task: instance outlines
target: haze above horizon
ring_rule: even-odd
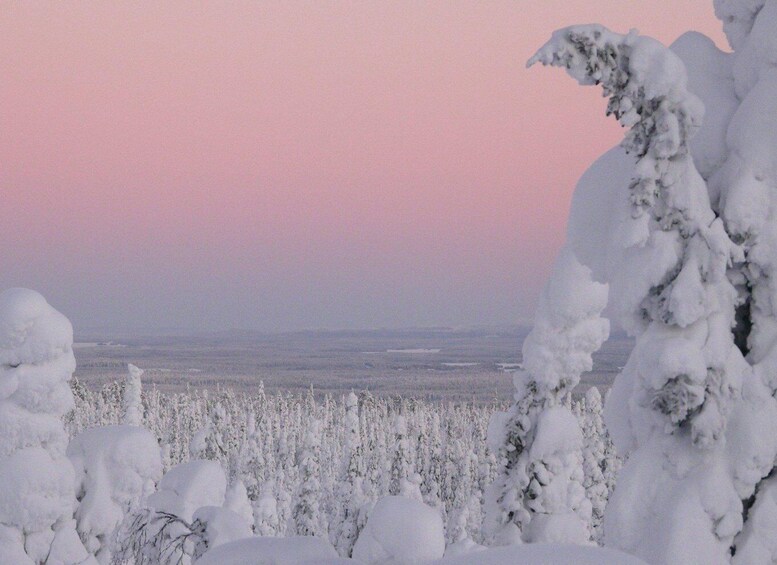
[[[572,2],[557,0],[527,5],[505,1],[471,4],[441,2],[283,3],[7,3],[0,7],[0,67],[4,105],[0,105],[0,181],[5,218],[0,223],[0,287],[25,286],[40,291],[79,328],[185,328],[203,332],[240,328],[276,332],[304,329],[517,324],[531,319],[540,290],[562,241],[574,182],[591,162],[620,139],[621,129],[603,114],[605,103],[595,89],[581,89],[559,70],[524,69],[524,61],[560,26],[598,21],[622,33],[633,27],[668,44],[690,26],[726,46],[709,0]]]

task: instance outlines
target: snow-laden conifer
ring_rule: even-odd
[[[139,426],[143,425],[143,415],[144,411],[142,401],[142,386],[141,377],[144,371],[132,364],[128,364],[128,373],[124,383],[122,423],[126,425]]]
[[[321,488],[319,477],[320,473],[320,422],[316,419],[312,419],[307,425],[298,459],[300,478],[295,496],[290,519],[294,534],[302,536],[327,536],[326,528],[320,508]]]
[[[66,317],[49,305],[41,295],[31,290],[17,288],[0,292],[0,556],[4,562],[25,565],[45,563],[96,563],[93,557],[89,555],[79,539],[73,514],[76,504],[74,468],[65,455],[68,440],[62,418],[73,406],[73,397],[68,383],[75,368],[72,326]]]
[[[498,458],[500,469],[496,480],[489,490],[484,528],[487,539],[498,544],[547,541],[587,543],[591,509],[583,485],[582,435],[578,421],[564,402],[579,381],[581,373],[592,368],[592,355],[608,337],[609,323],[599,316],[606,303],[607,287],[591,280],[591,272],[581,265],[569,249],[565,249],[558,259],[540,300],[533,329],[523,343],[523,370],[515,374],[515,403],[509,412],[494,416],[489,432],[489,440]]]
[[[601,84],[610,100],[608,108],[629,130],[620,150],[610,152],[592,167],[578,186],[569,225],[577,254],[599,279],[609,282],[612,306],[624,327],[637,338],[635,347],[606,404],[605,419],[619,452],[628,456],[605,514],[605,541],[653,562],[727,563],[745,554],[745,538],[737,536],[756,513],[747,512],[758,484],[770,473],[777,453],[777,407],[768,386],[770,372],[758,368],[767,357],[771,319],[768,295],[769,235],[769,188],[774,185],[764,160],[775,153],[774,127],[768,121],[775,98],[768,78],[769,45],[774,33],[774,3],[726,0],[715,3],[736,53],[727,57],[699,34],[683,36],[671,50],[635,33],[618,36],[599,26],[579,26],[559,31],[532,60],[564,67],[582,84]],[[709,122],[701,125],[705,104]]]

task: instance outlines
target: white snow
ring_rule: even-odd
[[[72,349],[72,328],[67,318],[50,306],[40,294],[30,290],[15,288],[0,293],[0,522],[3,526],[0,538],[0,556],[13,555],[22,563],[26,561],[56,563],[94,563],[77,536],[73,516],[76,506],[74,469],[65,455],[67,439],[62,418],[73,406],[73,399],[68,382],[75,368],[75,361]]]
[[[397,496],[390,496],[379,499],[372,511],[353,549],[353,557],[368,565],[419,565],[442,557],[445,549],[445,539],[442,519],[437,511],[417,501]]]
[[[91,428],[74,437],[68,446],[67,455],[74,467],[76,478],[76,492],[79,503],[76,513],[77,529],[88,550],[97,555],[100,563],[109,562],[111,536],[126,514],[140,507],[147,497],[153,493],[162,475],[161,453],[155,437],[146,429],[134,426],[117,425]]]
[[[611,549],[580,546],[576,545],[546,544],[537,543],[491,549],[461,556],[447,557],[434,563],[437,565],[510,565],[523,564],[542,565],[647,565],[644,561],[630,555]]]
[[[156,510],[171,513],[191,523],[195,511],[204,506],[222,506],[225,500],[226,490],[226,477],[222,468],[217,462],[205,460],[196,460],[177,465],[164,474],[158,486],[158,490],[149,497],[147,501],[148,506]]]
[[[215,506],[203,506],[196,510],[193,516],[192,530],[200,531],[202,542],[209,550],[222,545],[239,540],[252,537],[253,534],[251,524],[246,518],[229,509]]]
[[[343,563],[354,563],[350,560],[339,560],[335,549],[321,538],[306,536],[292,536],[284,538],[256,537],[241,540],[225,544],[208,551],[196,563],[196,565],[320,565]]]

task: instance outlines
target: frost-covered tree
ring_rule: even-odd
[[[142,390],[142,386],[141,377],[144,371],[132,364],[128,364],[128,373],[124,383],[122,423],[126,425],[138,426],[142,426],[144,413],[141,394]]]
[[[358,399],[354,393],[350,392],[345,399],[345,408],[343,461],[336,496],[336,514],[333,522],[334,526],[330,531],[333,544],[339,554],[345,557],[350,557],[353,547],[366,520],[366,500],[363,489],[363,485],[365,472],[362,445],[359,426]]]
[[[591,526],[594,539],[599,543],[602,539],[602,522],[609,493],[604,473],[606,466],[606,432],[604,428],[602,414],[603,409],[601,395],[596,387],[591,387],[586,393],[584,399],[580,402],[581,410],[580,417],[583,434],[583,442],[584,486],[592,507]]]
[[[422,501],[418,478],[411,459],[411,450],[407,436],[407,426],[405,417],[400,414],[395,417],[394,430],[394,451],[391,464],[388,494],[396,496],[404,496],[418,501]]]
[[[279,534],[280,524],[278,513],[277,504],[274,493],[275,484],[270,481],[263,484],[260,490],[259,496],[253,506],[254,524],[255,533],[260,536],[276,536]]]
[[[523,343],[523,370],[515,374],[515,403],[509,412],[495,415],[489,434],[492,447],[499,457],[501,468],[497,479],[490,489],[485,527],[486,537],[496,544],[547,541],[586,543],[589,537],[587,524],[590,519],[591,507],[583,489],[582,438],[579,424],[565,402],[583,372],[592,369],[592,355],[608,337],[609,323],[599,316],[606,303],[607,287],[591,280],[590,271],[581,265],[567,248],[561,254],[540,299],[534,327]]]
[[[774,122],[777,88],[774,73],[777,3],[754,0],[719,0],[715,5],[735,53],[726,55],[700,34],[686,34],[670,49],[637,34],[617,35],[600,26],[578,26],[562,30],[530,61],[565,67],[581,84],[600,84],[609,98],[608,111],[629,129],[622,146],[603,157],[582,178],[575,193],[568,237],[579,259],[593,270],[595,279],[610,282],[610,303],[623,326],[636,338],[636,345],[606,404],[605,419],[619,452],[628,456],[605,514],[605,541],[655,563],[730,563],[772,562],[774,532],[758,534],[759,496],[768,496],[769,479],[777,453],[777,404],[773,397],[771,356],[777,324],[772,310],[773,214],[777,136]]]
[[[192,459],[208,459],[220,462],[225,469],[229,470],[231,457],[236,455],[230,448],[227,432],[230,428],[231,419],[229,414],[221,402],[216,402],[209,414],[205,426],[195,434],[190,443],[189,450]]]
[[[313,418],[307,426],[299,456],[298,464],[300,471],[300,481],[295,497],[290,520],[293,526],[293,531],[296,535],[307,536],[325,536],[327,532],[320,509],[321,491],[320,478],[320,422]]]
[[[447,517],[446,540],[448,544],[461,542],[469,537],[467,529],[470,516],[470,500],[472,495],[473,479],[470,465],[466,464],[474,455],[468,452],[460,435],[450,436],[446,449],[446,475],[449,479],[448,483],[451,491],[446,497],[448,503],[445,513]]]
[[[17,288],[0,292],[0,561],[22,565],[49,563],[96,563],[83,546],[76,532],[76,524],[73,513],[76,506],[75,475],[73,467],[65,455],[68,440],[62,418],[73,406],[73,397],[68,383],[75,368],[75,360],[72,349],[73,329],[67,318],[48,304],[40,294],[30,290]]]
[[[439,414],[435,412],[429,416],[427,433],[424,435],[421,453],[422,457],[419,462],[423,469],[421,488],[423,500],[426,504],[435,508],[442,508],[441,491],[441,483],[443,478],[444,466]]]
[[[256,424],[256,418],[252,409],[246,416],[246,439],[240,447],[239,459],[240,477],[246,487],[249,497],[256,500],[262,485],[269,477],[270,470],[266,456],[271,452],[266,451],[263,444],[272,438],[271,434],[262,435]]]

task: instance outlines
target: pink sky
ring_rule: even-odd
[[[632,26],[667,43],[689,28],[703,31],[725,46],[710,1],[549,0],[529,3],[514,1],[478,2],[145,2],[3,3],[0,7],[0,190],[4,214],[0,226],[0,287],[27,286],[42,291],[79,326],[278,329],[510,323],[530,318],[540,289],[563,238],[572,188],[590,162],[619,139],[619,127],[603,116],[604,102],[597,90],[578,87],[559,70],[524,69],[524,61],[560,26],[597,21],[623,33]]]

